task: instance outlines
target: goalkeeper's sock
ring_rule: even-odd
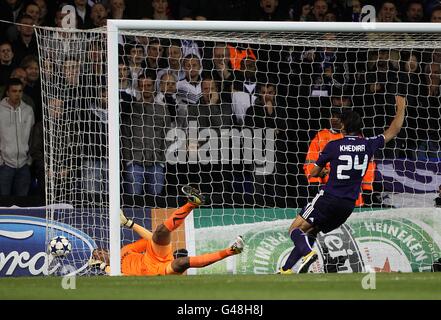
[[[300,229],[295,229],[291,232],[290,237],[294,243],[295,247],[291,252],[282,268],[285,271],[291,269],[297,262],[299,260],[310,252],[315,241],[315,238],[306,234]]]
[[[232,248],[229,248],[215,252],[211,253],[209,253],[197,256],[189,257],[190,265],[191,268],[201,268],[207,266],[223,259],[227,257],[236,254],[230,249]]]
[[[165,225],[165,226],[170,232],[174,230],[180,226],[184,221],[184,220],[193,209],[197,207],[198,206],[194,204],[189,202],[183,206],[173,212],[171,216],[166,219],[163,224]]]

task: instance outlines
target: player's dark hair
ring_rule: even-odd
[[[20,79],[16,78],[10,78],[7,82],[5,89],[5,93],[11,88],[9,87],[16,86],[21,86],[23,88],[24,86]]]
[[[362,125],[362,121],[360,115],[356,112],[352,110],[344,110],[341,115],[341,121],[344,127],[346,134],[353,135],[357,135],[361,133]]]

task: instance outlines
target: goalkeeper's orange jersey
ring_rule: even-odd
[[[339,139],[344,138],[342,133],[335,132],[329,129],[324,129],[319,131],[312,141],[311,141],[303,168],[306,175],[309,183],[313,183],[326,184],[328,180],[328,175],[323,178],[310,176],[311,171],[314,167],[315,163],[319,157],[320,153],[324,149],[328,142]],[[362,185],[362,189],[371,191],[373,190],[374,174],[376,167],[375,163],[372,161],[370,161],[365,175],[363,179]],[[363,206],[364,202],[361,193],[356,202],[356,206]],[[326,166],[326,169],[330,169],[329,162]]]
[[[125,246],[121,250],[121,270],[124,275],[167,275],[167,268],[173,260],[172,247],[171,246],[164,246],[165,252],[161,257],[154,251],[151,239],[141,239]]]

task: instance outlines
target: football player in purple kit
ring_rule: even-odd
[[[341,226],[351,214],[360,191],[360,187],[369,162],[377,149],[382,148],[399,133],[404,121],[406,106],[405,98],[401,96],[396,96],[396,114],[390,126],[383,134],[369,138],[361,137],[362,121],[358,113],[351,110],[343,112],[341,119],[343,138],[329,142],[323,150],[310,173],[313,177],[322,177],[329,174],[329,179],[327,183],[319,192],[312,201],[303,208],[294,220],[289,229],[289,234],[295,246],[288,257],[283,267],[281,267],[278,273],[283,274],[291,274],[293,266],[302,258],[297,274],[307,272],[311,264],[317,260],[318,256],[316,251],[312,248],[319,232],[327,233]],[[330,170],[325,169],[326,163],[330,163]]]

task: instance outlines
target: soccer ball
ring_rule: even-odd
[[[63,257],[70,253],[72,250],[72,246],[68,239],[66,237],[62,236],[57,236],[53,238],[52,238],[49,244],[48,248],[51,255],[58,257]]]

